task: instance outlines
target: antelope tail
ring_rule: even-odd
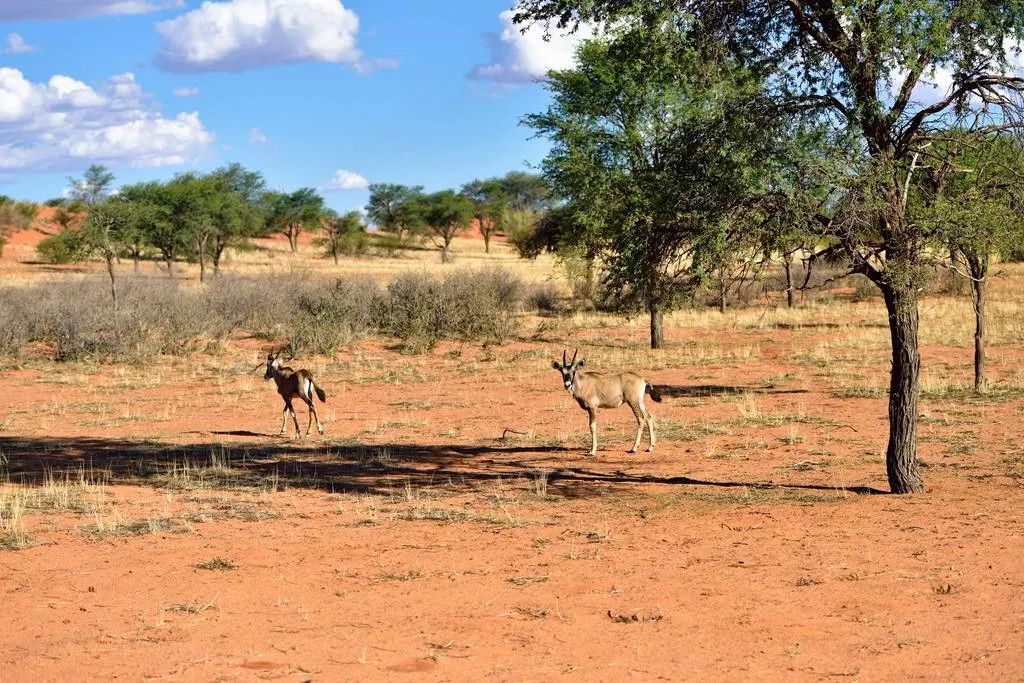
[[[650,394],[651,398],[656,402],[662,402],[662,397],[660,393],[657,389],[649,380],[645,380],[646,386],[646,392]]]
[[[325,391],[314,383],[313,386],[315,392],[317,396],[321,402],[326,402],[326,395]]]

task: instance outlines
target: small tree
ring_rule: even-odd
[[[186,250],[188,241],[187,227],[176,212],[181,208],[175,205],[183,198],[169,184],[154,181],[122,187],[119,197],[133,204],[140,215],[146,218],[139,223],[145,243],[157,250],[167,269],[168,276],[173,278],[173,263],[180,253]]]
[[[336,265],[340,255],[358,255],[365,252],[368,244],[368,237],[362,215],[357,211],[351,211],[339,216],[336,212],[327,210],[320,221],[325,231],[325,236],[317,241],[325,248],[326,253],[332,257]]]
[[[267,208],[267,224],[274,230],[286,235],[292,252],[297,252],[299,236],[304,229],[317,229],[324,206],[324,199],[312,188],[301,188],[291,193],[267,193],[264,197],[264,204]]]
[[[471,181],[463,186],[461,193],[473,202],[473,218],[476,220],[485,245],[485,253],[489,253],[490,240],[493,235],[504,228],[504,224],[511,210],[504,183],[499,179],[490,179],[485,181],[477,180]]]
[[[215,275],[219,274],[221,261],[226,249],[246,243],[248,238],[258,235],[266,224],[265,209],[262,199],[265,192],[265,181],[260,173],[246,169],[238,163],[234,163],[214,171],[211,176],[220,187],[220,191],[228,194],[223,203],[221,216],[217,221],[211,251],[213,266]]]
[[[88,217],[80,230],[80,243],[85,253],[96,253],[104,260],[109,279],[113,313],[116,321],[118,310],[115,264],[118,254],[122,251],[127,236],[136,230],[141,216],[133,203],[122,198],[113,198],[91,205]]]
[[[938,246],[949,248],[954,272],[970,280],[975,321],[974,348],[974,391],[982,393],[986,385],[985,360],[985,312],[990,261],[995,255],[1013,248],[1024,240],[1024,230],[1020,218],[1024,203],[1024,141],[1016,135],[996,134],[978,136],[969,131],[955,130],[929,147],[929,172],[918,185],[909,210],[909,216],[930,226]]]
[[[469,199],[450,190],[446,190],[425,196],[418,201],[418,210],[428,234],[436,246],[440,247],[442,263],[449,263],[451,244],[454,238],[468,227],[473,215],[473,205]]]
[[[81,179],[68,178],[73,199],[91,207],[101,202],[110,195],[115,176],[103,165],[93,164],[88,167]]]
[[[420,226],[420,221],[416,206],[418,201],[423,197],[423,186],[406,186],[398,184],[377,183],[369,186],[370,198],[366,208],[368,218],[376,225],[379,230],[397,235],[403,241],[408,235],[417,231]]]

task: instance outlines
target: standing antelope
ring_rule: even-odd
[[[309,411],[309,419],[306,434],[308,436],[314,418],[319,433],[323,435],[323,429],[319,421],[313,402],[314,392],[321,402],[326,402],[326,395],[323,389],[316,385],[311,373],[305,369],[295,370],[290,367],[281,365],[278,359],[281,351],[267,354],[265,380],[274,379],[278,392],[284,400],[284,407],[282,417],[282,424],[280,434],[284,435],[287,416],[291,414],[296,430],[296,437],[300,436],[300,430],[295,411],[292,405],[292,399],[296,397],[301,399],[307,404]]]
[[[648,452],[653,451],[656,443],[654,418],[644,405],[644,395],[649,392],[653,401],[660,402],[662,398],[650,381],[632,372],[606,376],[593,372],[578,372],[585,364],[583,358],[576,362],[578,348],[567,365],[565,350],[560,364],[556,359],[551,366],[561,373],[564,387],[588,414],[592,441],[590,456],[597,455],[597,431],[596,414],[598,408],[616,408],[627,402],[638,421],[638,430],[630,453],[637,452],[645,424],[648,428],[650,444]]]

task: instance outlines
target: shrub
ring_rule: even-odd
[[[529,309],[535,310],[540,313],[553,313],[559,311],[559,303],[561,298],[560,293],[557,287],[551,283],[544,283],[542,284],[536,284],[526,288],[524,296],[524,304]]]
[[[343,345],[368,336],[376,329],[382,306],[380,287],[369,278],[338,279],[332,287],[323,290],[307,291],[299,295],[289,322],[290,338],[294,350],[298,353],[329,353]]]
[[[515,312],[520,300],[521,286],[519,280],[502,271],[495,270],[471,274],[452,274],[441,280],[424,275],[403,275],[388,286],[387,299],[382,308],[382,331],[403,340],[408,351],[418,352],[432,348],[442,339],[449,338],[470,341],[504,341],[515,331]]]
[[[66,230],[55,235],[43,239],[36,245],[36,251],[44,261],[55,264],[65,264],[82,260],[86,253],[86,247],[79,232],[73,230]]]
[[[416,352],[431,348],[443,338],[502,342],[515,331],[515,313],[520,301],[522,287],[517,279],[499,270],[472,274],[455,274],[441,280],[418,274],[400,277],[385,290],[368,278],[347,278],[328,283],[294,277],[217,279],[207,287],[184,288],[177,281],[160,278],[124,280],[119,283],[119,307],[116,321],[111,308],[108,283],[102,277],[74,282],[49,283],[0,289],[0,349],[13,354],[29,343],[43,343],[60,362],[112,356],[123,360],[143,359],[156,354],[180,355],[215,349],[233,334],[243,330],[266,338],[290,340],[296,353],[329,353],[341,346],[374,333],[390,334],[405,341],[405,349]]]

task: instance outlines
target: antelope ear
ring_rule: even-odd
[[[584,367],[585,363],[585,361],[584,359],[580,359],[577,364],[577,367]]]
[[[556,360],[551,362],[552,369],[561,370],[561,366],[559,362]]]

